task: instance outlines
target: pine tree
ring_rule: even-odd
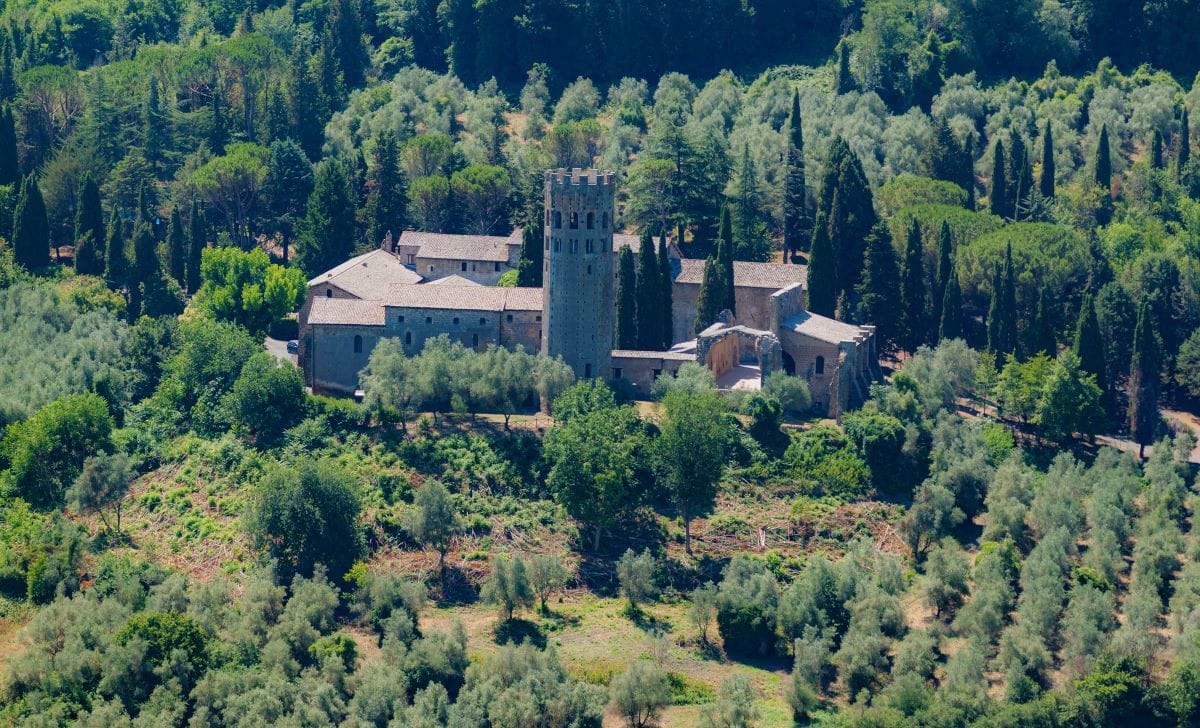
[[[18,155],[16,133],[11,108],[7,105],[0,107],[0,185],[18,185],[21,180],[20,167]]]
[[[1009,217],[1010,206],[1007,196],[1009,185],[1006,176],[1006,167],[1004,147],[1002,140],[997,140],[994,146],[992,184],[990,195],[990,210],[992,214],[1005,219]]]
[[[939,328],[939,341],[946,341],[952,339],[962,338],[963,333],[962,324],[962,309],[961,292],[957,272],[952,270],[946,286],[944,296],[942,301]]]
[[[540,212],[534,210],[529,217],[529,222],[522,231],[522,243],[521,252],[518,264],[518,286],[540,288],[542,284],[542,271],[544,259],[544,221]]]
[[[1102,125],[1097,146],[1094,167],[1094,179],[1095,185],[1101,188],[1106,194],[1110,192],[1112,185],[1112,164],[1108,130],[1106,125]]]
[[[637,322],[637,283],[634,259],[630,247],[626,245],[621,247],[618,258],[618,272],[616,296],[617,297],[616,348],[628,350],[638,349]]]
[[[894,351],[899,331],[901,308],[896,282],[900,277],[896,253],[887,224],[880,222],[873,227],[866,241],[862,278],[856,289],[859,302],[859,319],[875,326],[881,350],[887,352]]]
[[[1181,180],[1186,170],[1190,157],[1190,131],[1189,114],[1188,109],[1185,104],[1182,110],[1180,122],[1179,147],[1176,159],[1176,176],[1177,180]]]
[[[913,352],[920,346],[926,343],[928,336],[928,325],[925,275],[923,263],[923,249],[920,226],[913,218],[908,232],[900,284],[901,325],[898,335],[898,342],[906,351]]]
[[[355,203],[350,191],[349,181],[343,164],[334,157],[321,163],[317,169],[313,189],[308,201],[306,214],[300,225],[300,233],[297,240],[297,263],[311,277],[331,268],[346,260],[353,251],[355,237],[352,232],[355,228]]]
[[[1139,446],[1139,457],[1145,458],[1144,447],[1154,441],[1158,420],[1157,402],[1159,387],[1159,357],[1148,304],[1143,302],[1138,316],[1134,334],[1128,386],[1128,422],[1133,439]]]
[[[723,293],[722,308],[736,314],[734,283],[734,245],[731,221],[728,206],[722,206],[719,227],[717,249],[717,259],[723,269],[721,278],[729,284],[724,287]]]
[[[291,138],[291,127],[285,97],[282,91],[274,84],[267,84],[260,94],[260,132],[265,142],[282,141]]]
[[[1039,295],[1034,323],[1029,330],[1028,344],[1026,348],[1030,355],[1044,353],[1053,358],[1057,352],[1057,341],[1055,331],[1056,326],[1054,311],[1048,296],[1047,288],[1043,286],[1039,291]]]
[[[706,260],[700,290],[698,296],[696,320],[694,326],[694,330],[697,334],[714,323],[724,307],[724,300],[723,267],[710,255]]]
[[[661,282],[661,271],[658,264],[653,240],[648,232],[644,232],[640,240],[637,276],[637,336],[638,348],[644,350],[657,350],[660,344],[662,327],[660,314],[661,296],[659,287]]]
[[[1073,351],[1079,358],[1082,370],[1095,376],[1096,383],[1103,392],[1107,391],[1108,379],[1106,372],[1106,350],[1094,305],[1092,293],[1085,293],[1076,326]]]
[[[106,237],[106,252],[105,259],[106,265],[104,276],[107,285],[114,290],[118,290],[124,287],[127,283],[129,275],[129,265],[125,247],[125,241],[122,221],[117,210],[112,211]]]
[[[850,49],[847,42],[844,38],[838,45],[837,50],[838,56],[835,77],[835,93],[842,95],[854,90],[856,86],[850,68]]]
[[[99,189],[89,173],[84,178],[81,188],[74,226],[74,238],[75,242],[74,265],[77,273],[85,275],[102,275],[104,268],[102,253],[105,237],[105,227]]]
[[[399,166],[399,147],[394,133],[386,129],[377,139],[373,155],[373,165],[368,176],[368,199],[365,210],[368,246],[377,246],[389,232],[398,237],[405,228],[405,212],[408,204],[405,180]]]
[[[356,0],[331,0],[326,18],[327,37],[331,39],[333,55],[344,77],[345,83],[351,88],[357,88],[365,83],[365,71],[370,65],[369,53],[363,42],[363,26]]]
[[[1151,167],[1156,170],[1162,168],[1164,163],[1163,150],[1163,138],[1159,128],[1153,130],[1151,145]]]
[[[1047,119],[1043,136],[1043,150],[1040,183],[1040,193],[1047,201],[1055,196],[1056,188],[1055,176],[1056,172],[1054,156],[1054,145],[1052,129],[1052,123]]]
[[[748,145],[743,145],[743,152],[735,180],[736,212],[736,231],[733,239],[735,243],[735,258],[739,260],[763,262],[771,258],[771,248],[765,225],[762,196],[758,188],[756,167],[750,154]]]
[[[146,160],[156,174],[160,171],[165,155],[172,145],[168,117],[161,107],[158,84],[157,80],[152,78],[150,82],[146,101],[143,107],[141,120],[142,130],[142,150]]]
[[[784,262],[790,262],[808,241],[807,237],[808,217],[803,135],[798,93],[794,91],[791,111],[787,123],[788,149],[786,157],[783,204]]]
[[[666,234],[660,236],[657,259],[659,267],[660,279],[659,285],[660,297],[660,316],[661,330],[660,345],[663,350],[669,349],[673,343],[673,329],[674,325],[673,316],[673,275]]]
[[[807,272],[808,309],[814,313],[828,317],[834,316],[838,294],[836,263],[824,214],[818,211],[815,220]]]
[[[935,288],[931,296],[931,304],[939,311],[950,277],[953,273],[953,263],[952,258],[953,244],[951,231],[947,222],[943,220],[939,229],[938,244],[938,262],[936,272]]]
[[[186,286],[187,275],[188,251],[187,237],[178,207],[172,207],[167,233],[166,246],[169,261],[168,269],[172,278],[182,287]]]
[[[193,199],[189,215],[188,258],[186,278],[186,292],[193,294],[200,288],[202,283],[201,277],[202,252],[207,246],[207,230],[203,208]]]
[[[291,136],[297,141],[311,160],[319,160],[324,139],[324,128],[327,118],[327,106],[320,90],[320,80],[313,70],[305,50],[303,43],[297,42],[294,47],[289,62],[285,84],[287,103],[291,128]]]
[[[973,209],[973,179],[972,162],[965,147],[959,143],[950,126],[944,118],[938,116],[933,125],[933,133],[927,155],[927,162],[932,178],[951,182],[960,186],[968,193],[969,198],[968,209]]]
[[[43,267],[50,263],[49,250],[50,246],[48,221],[42,193],[33,175],[28,175],[23,180],[14,213],[12,235],[14,262],[30,270]]]

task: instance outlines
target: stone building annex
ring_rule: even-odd
[[[377,341],[390,337],[402,341],[406,354],[417,355],[427,339],[443,333],[479,351],[493,344],[561,356],[580,378],[625,378],[644,396],[657,376],[673,375],[684,362],[698,361],[711,370],[722,388],[757,389],[766,375],[779,369],[807,380],[816,410],[834,418],[862,401],[879,370],[873,328],[844,323],[805,311],[804,265],[734,262],[736,320],[728,312],[698,335],[693,333],[704,261],[685,258],[671,245],[673,345],[668,351],[613,350],[617,253],[625,245],[638,255],[639,237],[613,232],[615,179],[611,172],[575,169],[546,172],[543,288],[502,288],[495,285],[504,272],[517,267],[521,241],[520,230],[507,237],[404,232],[397,240],[385,239],[380,249],[356,257],[312,279],[300,317],[300,360],[307,384],[317,393],[352,394],[358,388],[358,376]]]

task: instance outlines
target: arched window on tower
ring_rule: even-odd
[[[362,353],[362,344],[363,344],[361,335],[355,335],[353,343],[353,349],[354,353]]]
[[[595,228],[595,217],[593,212],[588,212],[586,219],[586,227],[590,230]]]
[[[815,374],[820,375],[824,375],[825,364],[825,360],[823,356],[817,356],[815,362]]]
[[[554,228],[562,228],[562,219],[561,212],[555,211],[553,215],[554,217]]]
[[[578,229],[579,222],[578,221],[578,212],[570,212],[570,219],[569,223],[570,229]]]
[[[545,210],[545,224],[547,227],[550,226],[551,222],[551,214],[549,210]]]
[[[609,214],[606,212],[604,212],[602,218],[602,227],[606,230],[609,226]]]

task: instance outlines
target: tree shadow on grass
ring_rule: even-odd
[[[536,623],[521,618],[515,618],[498,624],[495,630],[495,643],[500,645],[509,644],[519,645],[527,642],[532,644],[540,650],[546,648],[547,640],[540,628]]]

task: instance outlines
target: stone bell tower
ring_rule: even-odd
[[[544,190],[545,224],[543,286],[543,349],[551,357],[561,356],[580,379],[612,377],[611,360],[615,314],[613,250],[614,198],[615,177],[613,172],[574,168],[546,171]]]

